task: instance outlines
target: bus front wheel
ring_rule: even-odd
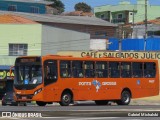
[[[66,92],[64,92],[61,97],[61,101],[58,103],[62,106],[69,106],[70,102],[71,104],[72,98],[72,97],[70,93]]]
[[[128,105],[130,103],[131,99],[131,95],[129,91],[123,91],[121,95],[121,99],[117,101],[117,104],[120,105]]]
[[[38,101],[36,101],[36,104],[39,106],[45,106],[46,104],[46,102]]]
[[[97,100],[95,101],[96,105],[107,105],[108,103],[108,101],[106,100]]]

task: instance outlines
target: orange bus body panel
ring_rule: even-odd
[[[23,99],[18,99],[15,97],[16,101],[35,101],[54,102],[58,102],[61,100],[61,96],[64,90],[67,89],[71,90],[73,94],[73,98],[75,101],[82,100],[117,100],[121,98],[121,94],[123,90],[123,89],[128,88],[131,92],[132,98],[138,98],[152,96],[159,95],[159,76],[158,61],[156,60],[142,60],[138,59],[122,58],[97,58],[85,57],[81,58],[68,56],[49,55],[47,56],[42,56],[42,67],[44,66],[43,63],[46,60],[57,60],[58,68],[58,79],[55,83],[44,86],[44,83],[32,90],[18,90],[14,89],[16,94],[26,95],[31,94],[33,95],[33,99],[27,99],[21,100]],[[120,62],[155,62],[156,64],[156,77],[154,78],[96,78],[98,77],[92,78],[84,78],[86,77],[80,78],[61,78],[60,75],[60,68],[59,68],[61,59],[62,60],[75,61],[95,61],[93,62],[100,61],[109,62],[113,61]],[[91,83],[95,80],[100,83],[99,89],[98,89]],[[40,88],[42,88],[42,91],[38,94],[34,96],[34,90],[35,91],[39,89]],[[137,83],[140,82],[140,84]]]

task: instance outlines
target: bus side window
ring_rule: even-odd
[[[84,65],[85,73],[85,77],[87,78],[91,78],[95,77],[95,71],[94,66],[94,62],[90,61],[85,61]]]
[[[139,78],[143,77],[143,63],[138,62],[134,62],[133,61],[132,66],[133,77]]]
[[[80,78],[84,77],[83,68],[83,61],[72,61],[72,74],[74,78]]]
[[[155,65],[156,67],[155,63],[151,62],[152,63],[146,62],[148,63],[144,63],[144,77],[149,78],[154,78],[156,74],[156,70]]]
[[[110,72],[109,70],[110,76],[112,78],[119,78],[120,76],[120,63],[118,62],[109,62],[109,68]]]
[[[52,79],[53,75],[52,77],[51,67],[50,66],[46,66],[46,75],[47,79]]]
[[[124,78],[130,78],[131,76],[131,62],[122,62],[121,65],[121,77]]]
[[[44,79],[45,85],[47,85],[57,81],[57,75],[58,77],[57,72],[57,61],[53,60],[48,60],[44,62],[44,70],[45,76],[44,74],[45,78],[45,81]]]
[[[63,78],[68,78],[72,76],[71,73],[71,61],[60,61],[60,76]]]
[[[99,78],[107,78],[108,76],[108,66],[107,62],[96,62],[96,76]]]

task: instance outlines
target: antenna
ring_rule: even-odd
[[[119,4],[130,4],[131,2],[131,0],[120,0]]]
[[[131,2],[131,0],[120,0],[120,2]]]

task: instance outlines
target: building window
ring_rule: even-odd
[[[95,38],[106,38],[108,35],[106,31],[96,31],[95,34]]]
[[[23,56],[27,55],[28,45],[29,44],[9,44],[9,56]]]
[[[118,16],[118,19],[122,19],[123,17],[123,15],[122,14],[118,14],[117,18]]]
[[[17,5],[9,5],[8,7],[8,11],[17,11]]]
[[[30,7],[31,13],[39,13],[39,8],[37,7],[32,6]]]
[[[106,17],[104,16],[106,15],[102,14],[100,15],[101,19],[104,19]]]

